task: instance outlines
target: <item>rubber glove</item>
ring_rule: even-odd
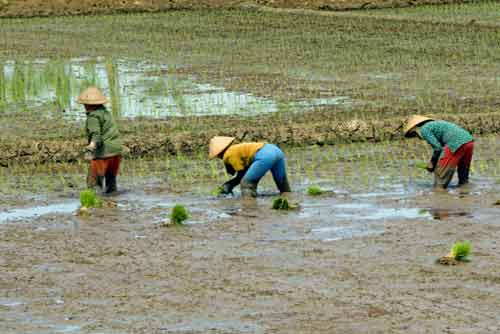
[[[220,194],[228,195],[229,194],[233,194],[232,189],[233,191],[233,189],[232,185],[228,183],[224,183],[221,187],[220,185]]]

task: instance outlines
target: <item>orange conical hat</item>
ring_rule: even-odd
[[[235,137],[214,136],[210,141],[209,146],[209,159],[213,159],[214,158],[222,152],[228,147],[230,146],[235,139]]]
[[[425,116],[417,115],[412,115],[408,120],[404,128],[404,135],[406,136],[417,126],[427,121],[433,120],[434,119]]]
[[[77,100],[77,102],[81,104],[92,105],[99,105],[107,103],[107,99],[100,90],[96,87],[91,86],[84,90],[79,96]]]

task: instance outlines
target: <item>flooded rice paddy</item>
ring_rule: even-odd
[[[333,16],[279,12],[205,11],[101,17],[6,20],[0,38],[0,154],[0,333],[107,333],[496,333],[500,331],[500,250],[499,246],[500,140],[498,133],[498,29],[493,26],[454,24],[448,16],[444,25],[410,18],[392,20],[393,11],[379,19],[365,13]],[[80,190],[84,189],[87,166],[76,151],[82,141],[82,108],[74,103],[81,89],[90,84],[102,86],[133,154],[124,159],[118,182],[120,192],[104,199],[117,205],[93,210],[88,217],[76,215]],[[228,178],[220,161],[206,161],[206,139],[215,134],[240,135],[250,129],[247,139],[273,141],[284,149],[296,209],[285,212],[270,209],[277,193],[270,175],[263,178],[256,201],[242,200],[240,196],[214,197],[213,190]],[[475,132],[476,144],[470,185],[441,192],[432,191],[432,176],[415,166],[430,157],[430,149],[423,141],[401,140],[399,124],[406,115],[417,112],[455,119]],[[473,248],[470,261],[447,267],[434,263],[458,240],[469,240]],[[191,214],[184,226],[163,227],[174,204],[184,204]],[[325,190],[319,197],[306,194],[311,185]],[[63,157],[62,148],[71,154]]]
[[[92,85],[100,87],[106,95],[110,97],[110,109],[117,118],[157,118],[191,116],[226,115],[256,116],[272,112],[307,111],[319,106],[349,105],[354,102],[347,96],[303,99],[299,101],[278,102],[272,96],[264,97],[241,91],[231,91],[204,81],[193,74],[175,73],[181,71],[183,67],[171,69],[169,65],[142,61],[99,57],[95,58],[81,58],[66,60],[37,59],[32,61],[18,61],[8,60],[0,64],[1,94],[0,108],[12,107],[45,114],[52,117],[62,115],[69,120],[78,120],[84,118],[81,105],[76,102],[77,97],[84,88]]]
[[[414,162],[427,160],[430,150],[423,143],[416,140],[373,144],[348,144],[325,147],[292,148],[285,149],[289,174],[299,209],[287,214],[304,221],[304,231],[309,230],[300,237],[329,240],[355,237],[378,232],[376,223],[391,220],[440,220],[458,217],[475,218],[474,205],[488,206],[496,201],[494,197],[486,199],[487,194],[494,194],[500,184],[500,163],[496,157],[500,144],[499,137],[492,135],[477,139],[477,149],[471,174],[472,185],[460,188],[452,186],[445,196],[432,192],[432,175],[416,167]],[[125,160],[119,180],[122,191],[112,198],[118,205],[115,213],[119,215],[127,212],[147,216],[151,226],[168,218],[169,210],[178,202],[184,204],[194,213],[190,223],[208,223],[247,215],[238,195],[219,198],[213,196],[213,189],[227,179],[220,161],[207,161],[204,156],[188,158],[180,156]],[[86,164],[50,164],[42,166],[20,166],[9,169],[1,169],[2,191],[5,201],[0,207],[0,223],[12,223],[60,215],[74,221],[81,220],[75,214],[78,207],[78,193],[83,189],[86,172]],[[271,201],[277,194],[272,178],[268,174],[259,185],[259,191],[262,196],[255,204],[255,209],[263,214],[272,214]],[[307,189],[312,186],[318,186],[325,192],[319,196],[307,196]],[[456,199],[463,205],[471,201],[470,207],[465,206],[449,207]],[[318,220],[317,225],[306,227],[309,220]],[[429,195],[433,200],[425,201]],[[279,235],[287,235],[282,230]]]

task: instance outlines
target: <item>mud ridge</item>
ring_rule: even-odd
[[[218,135],[239,136],[247,131],[246,141],[265,141],[284,146],[331,145],[354,142],[376,142],[402,139],[401,129],[406,118],[402,117],[389,118],[382,120],[354,119],[341,121],[326,113],[319,112],[306,117],[302,114],[241,119],[237,117],[211,117],[187,118],[179,120],[144,120],[140,121],[126,120],[120,122],[125,144],[130,150],[130,157],[135,158],[153,156],[202,153],[206,151],[209,140],[212,136]],[[9,141],[5,140],[0,141],[0,166],[6,166],[16,163],[26,164],[56,162],[74,162],[82,158],[81,148],[85,145],[83,136],[74,136],[75,132],[69,132],[53,139],[28,138],[24,137]],[[456,122],[476,135],[500,132],[500,113],[479,113],[463,115],[440,115],[435,117]]]

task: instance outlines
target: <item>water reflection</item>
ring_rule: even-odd
[[[109,107],[117,117],[152,117],[237,114],[250,115],[294,109],[302,110],[320,105],[348,104],[352,102],[348,97],[334,97],[307,101],[284,103],[242,92],[228,91],[223,88],[206,83],[197,82],[193,76],[180,77],[170,71],[167,65],[160,65],[142,61],[121,60],[106,58],[89,59],[84,58],[66,60],[54,60],[40,59],[32,61],[7,61],[0,64],[0,110],[19,110],[26,109],[33,112],[45,111],[61,113],[70,118],[83,118],[82,108],[75,102],[78,95],[86,86],[95,85],[101,87],[110,100]]]
[[[0,212],[0,223],[8,221],[11,221],[27,219],[32,219],[43,215],[50,214],[69,214],[75,212],[79,206],[79,202],[68,202],[66,203],[58,203],[42,206],[38,206],[23,208],[14,209],[2,212]]]

